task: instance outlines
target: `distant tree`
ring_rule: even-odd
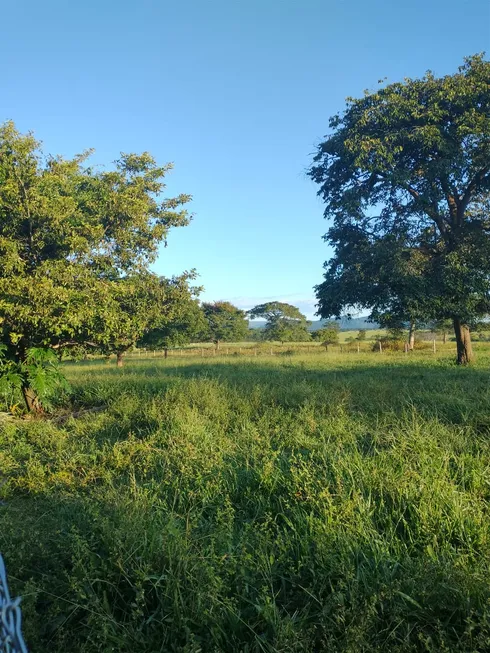
[[[400,316],[401,312],[394,315],[390,313],[378,316],[380,327],[385,327],[387,331],[387,335],[385,340],[392,340],[400,341],[404,340],[407,332],[407,347],[411,352],[414,348],[415,344],[415,335],[417,327],[417,324],[414,319],[411,319],[408,324],[408,333],[407,330],[407,325]]]
[[[171,227],[185,225],[190,221],[182,206],[191,198],[185,195],[163,200],[164,179],[171,166],[159,167],[150,154],[122,154],[112,170],[104,171],[84,166],[89,152],[68,160],[46,156],[32,134],[21,135],[10,121],[0,127],[0,342],[5,345],[4,357],[17,367],[22,393],[28,410],[41,411],[42,407],[27,370],[30,350],[64,348],[107,340],[107,332],[111,323],[115,332],[119,331],[114,297],[120,292],[125,296],[128,287],[122,279],[145,272],[156,256]]]
[[[452,329],[452,324],[451,320],[443,319],[439,319],[441,320],[436,320],[429,323],[429,326],[433,332],[442,336],[443,345],[447,340],[448,333],[450,333]]]
[[[237,342],[245,340],[248,335],[248,321],[246,318],[246,313],[227,301],[218,301],[213,303],[202,303],[202,309],[207,325],[206,334],[205,338],[215,343],[218,350],[221,342]]]
[[[400,326],[393,326],[389,328],[388,328],[386,332],[386,335],[385,340],[397,341],[401,341],[404,340],[404,329]]]
[[[334,345],[339,343],[339,338],[340,326],[337,322],[333,321],[329,321],[324,324],[322,328],[316,331],[314,335],[316,340],[320,341],[327,351],[329,345]]]
[[[156,326],[143,336],[138,342],[138,346],[153,350],[163,349],[166,357],[169,348],[182,346],[192,342],[198,342],[202,340],[207,328],[207,324],[202,310],[197,299],[193,297],[197,292],[193,289],[189,289],[185,295],[175,304],[175,310],[168,316],[164,315],[156,322]]]
[[[286,342],[299,342],[311,340],[311,336],[307,329],[310,324],[297,307],[286,303],[278,302],[270,302],[256,306],[248,312],[251,319],[266,319],[266,324],[263,333],[264,340]]]
[[[357,336],[357,340],[361,342],[366,340],[367,334],[365,329],[360,329]]]
[[[170,325],[176,325],[188,309],[193,297],[200,289],[189,287],[189,280],[195,278],[195,272],[190,272],[174,278],[168,279],[149,273],[127,276],[112,284],[112,306],[106,306],[100,320],[103,326],[95,336],[94,340],[99,343],[99,349],[108,354],[115,353],[118,367],[123,367],[123,355],[135,346],[137,342],[156,329],[170,329]]]
[[[421,79],[392,84],[357,99],[349,99],[346,111],[330,120],[331,133],[319,147],[309,176],[320,185],[319,193],[326,203],[325,216],[334,221],[325,238],[334,249],[334,256],[326,267],[325,282],[316,287],[321,317],[337,316],[352,306],[370,308],[374,319],[380,314],[406,322],[451,319],[456,337],[459,364],[465,364],[472,359],[470,328],[482,315],[490,312],[490,229],[489,225],[490,161],[490,64],[480,56],[469,57],[455,75],[438,78],[429,73]]]
[[[480,341],[484,341],[488,340],[488,332],[490,329],[490,324],[488,321],[488,316],[485,316],[486,319],[481,320],[475,324],[475,330],[478,334],[478,338]]]
[[[249,328],[248,332],[247,341],[258,342],[260,342],[264,340],[264,329],[260,328]]]

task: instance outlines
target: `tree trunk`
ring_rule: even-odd
[[[461,322],[459,318],[454,318],[453,322],[457,345],[457,363],[460,365],[466,365],[472,361],[473,357],[471,338],[469,327]]]
[[[444,330],[442,335],[443,339],[443,344],[446,344],[447,332]]]
[[[220,342],[221,341],[217,340],[215,342],[215,350],[218,351],[219,351],[220,347]]]
[[[30,385],[28,379],[24,377],[21,387],[22,394],[27,410],[31,413],[40,415],[44,414],[44,410],[34,389]],[[26,363],[28,348],[23,338],[18,342],[17,360],[22,364]]]
[[[29,412],[43,415],[44,411],[34,390],[28,385],[24,384],[21,389],[24,400],[27,408]]]
[[[409,348],[412,351],[414,349],[415,339],[415,324],[412,320],[410,323],[408,342]]]
[[[164,349],[164,358],[167,359],[168,357],[168,349],[166,346]]]
[[[122,368],[123,366],[123,352],[117,352],[117,366],[118,368]]]

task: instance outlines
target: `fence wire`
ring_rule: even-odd
[[[21,631],[21,619],[20,598],[12,600],[10,596],[7,581],[5,564],[0,554],[0,653],[27,653],[27,649]]]

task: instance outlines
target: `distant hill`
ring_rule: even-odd
[[[355,318],[349,319],[344,317],[339,320],[334,320],[340,325],[340,329],[344,331],[349,330],[358,330],[363,329],[367,330],[380,329],[379,324],[373,322],[369,322],[366,317]],[[266,322],[262,320],[253,320],[249,322],[249,327],[253,329],[260,329],[265,327]],[[318,320],[312,322],[309,331],[315,331],[321,328],[329,320]]]
[[[343,317],[339,320],[334,320],[340,325],[340,329],[344,331],[349,330],[358,330],[362,329],[369,330],[379,329],[381,327],[377,323],[368,321],[367,317],[363,317],[348,319],[347,317]],[[328,320],[319,320],[313,322],[310,328],[310,331],[315,331],[321,328]]]

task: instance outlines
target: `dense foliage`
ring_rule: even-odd
[[[248,313],[251,319],[265,319],[266,323],[262,336],[265,340],[285,342],[301,342],[310,340],[311,336],[308,330],[309,323],[297,307],[283,302],[267,302],[267,303],[255,306]]]
[[[203,338],[214,342],[218,349],[220,342],[235,342],[245,340],[248,335],[248,322],[245,312],[239,309],[229,302],[223,301],[217,301],[213,303],[205,302],[201,306],[206,323],[206,327]]]
[[[320,341],[325,347],[328,351],[328,345],[338,344],[339,340],[340,325],[334,321],[327,321],[322,327],[313,333],[313,338]]]
[[[166,238],[170,227],[188,224],[188,214],[180,207],[191,199],[185,195],[163,200],[161,195],[165,188],[164,179],[171,166],[159,167],[149,154],[122,154],[112,170],[100,171],[86,166],[88,152],[69,160],[45,155],[33,135],[20,135],[12,122],[0,126],[0,340],[7,348],[6,355],[18,364],[25,362],[30,349],[68,346],[78,344],[126,346],[126,340],[133,340],[141,328],[125,330],[127,326],[135,327],[135,321],[128,318],[127,305],[134,304],[128,314],[134,313],[144,294],[140,275],[146,274],[148,264],[155,259],[159,246]],[[23,375],[24,397],[29,408],[35,408],[30,396],[29,378]]]
[[[189,281],[196,277],[193,272],[169,279],[162,278],[150,273],[126,276],[114,283],[112,299],[117,305],[114,311],[105,310],[105,314],[115,319],[101,323],[95,338],[100,344],[102,351],[109,353],[116,352],[118,365],[122,367],[122,355],[151,333],[154,345],[159,338],[163,346],[169,338],[169,334],[173,332],[175,341],[179,332],[183,338],[185,332],[183,324],[186,320],[184,316],[192,310],[193,298],[201,289],[189,287]],[[167,334],[163,337],[164,330]]]
[[[177,304],[175,304],[176,311],[172,316],[170,320],[166,320],[157,325],[151,330],[139,341],[138,345],[151,350],[166,349],[187,344],[190,342],[198,342],[207,336],[207,323],[205,319],[204,314],[198,302],[194,297],[195,292],[189,292],[189,288],[186,284],[183,289],[187,296],[183,296]]]

